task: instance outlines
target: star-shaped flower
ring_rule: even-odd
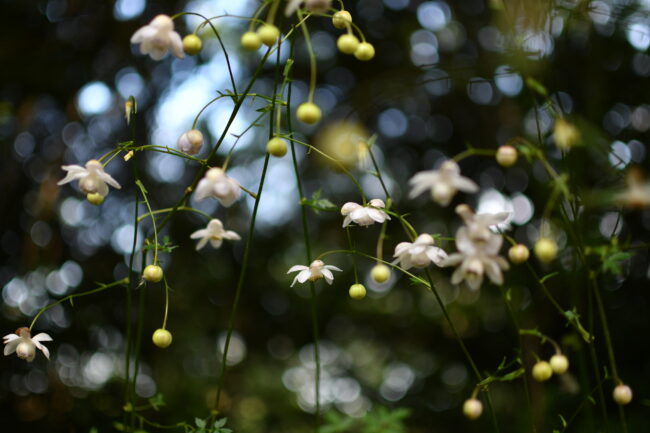
[[[48,348],[41,344],[40,342],[47,341],[54,341],[47,333],[40,333],[32,337],[29,328],[23,327],[17,330],[15,334],[9,334],[3,337],[3,341],[5,345],[4,350],[4,355],[7,356],[15,352],[19,358],[26,360],[27,362],[31,362],[34,360],[36,353],[36,348],[42,351],[48,360],[50,355]]]
[[[206,228],[196,231],[190,235],[190,238],[195,239],[200,239],[196,246],[196,250],[199,250],[204,247],[207,243],[209,241],[213,248],[218,248],[222,245],[223,239],[232,240],[240,240],[241,238],[236,232],[228,230],[224,230],[222,222],[218,219],[211,219]]]
[[[314,281],[324,278],[327,283],[331,285],[333,281],[334,277],[331,271],[343,271],[334,265],[326,265],[322,260],[314,260],[309,266],[299,265],[295,265],[288,270],[287,274],[294,272],[299,272],[292,282],[291,287],[295,285],[296,281],[302,283],[306,282],[307,280]]]
[[[487,241],[494,232],[489,228],[505,222],[508,218],[511,212],[501,212],[493,214],[483,213],[485,214],[475,214],[469,206],[465,204],[461,204],[456,207],[455,211],[463,220],[468,230],[468,234],[471,239],[475,241]]]
[[[385,203],[380,199],[374,199],[364,206],[363,206],[353,202],[348,202],[343,205],[341,209],[341,214],[345,216],[343,227],[345,228],[353,222],[361,226],[368,226],[374,224],[375,222],[382,223],[387,220],[390,220],[390,216],[383,210],[385,207]]]
[[[509,270],[509,264],[504,258],[498,255],[503,239],[501,235],[491,234],[486,241],[475,241],[470,238],[468,227],[462,227],[457,231],[456,238],[456,244],[458,252],[450,255],[448,258],[442,261],[441,266],[459,266],[452,275],[451,284],[459,284],[464,279],[471,289],[476,290],[481,286],[485,274],[494,284],[499,285],[503,284],[503,277],[502,270]]]
[[[408,197],[413,198],[430,188],[433,200],[442,206],[447,206],[451,201],[457,191],[461,191],[470,193],[474,193],[478,191],[478,185],[468,178],[461,176],[459,166],[452,160],[447,160],[442,164],[438,170],[433,170],[418,172],[410,179],[409,184],[413,187]]]
[[[183,45],[179,34],[174,31],[174,24],[172,19],[166,15],[157,15],[149,24],[142,27],[135,32],[131,39],[131,43],[140,44],[140,50],[142,54],[147,54],[154,60],[161,60],[170,51],[178,58],[184,58]]]
[[[428,234],[421,234],[413,243],[407,242],[401,242],[396,246],[394,256],[396,259],[393,263],[400,263],[400,267],[407,270],[413,267],[420,268],[426,267],[432,262],[438,266],[448,257],[446,252],[440,248],[434,246],[434,240],[432,236]]]
[[[82,191],[87,194],[92,194],[96,193],[104,197],[108,194],[109,190],[108,185],[110,185],[117,189],[121,188],[118,182],[105,172],[102,163],[96,160],[91,160],[86,163],[85,168],[78,165],[72,165],[62,166],[62,169],[68,172],[65,178],[58,182],[59,186],[71,182],[75,180],[79,180],[79,186]]]
[[[240,196],[241,193],[239,181],[227,176],[221,168],[211,168],[206,173],[204,177],[198,184],[195,196],[196,200],[202,200],[211,196],[217,198],[223,206],[228,207],[232,205]]]

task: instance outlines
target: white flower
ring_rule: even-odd
[[[15,352],[19,358],[26,360],[28,362],[32,362],[35,357],[36,353],[35,349],[37,348],[43,352],[48,360],[50,355],[48,348],[41,344],[42,341],[54,341],[47,333],[40,333],[32,338],[29,328],[23,327],[17,330],[15,334],[9,334],[3,337],[3,341],[5,345],[4,350],[4,355],[7,356]]]
[[[190,155],[195,155],[199,153],[204,143],[203,134],[199,130],[193,129],[183,133],[180,137],[177,144],[180,150]]]
[[[627,188],[613,196],[616,203],[622,206],[632,208],[641,208],[650,207],[650,182],[645,181],[642,172],[635,167],[628,171],[626,178]]]
[[[205,246],[208,241],[215,248],[219,248],[224,240],[222,239],[235,240],[240,240],[241,238],[236,232],[228,230],[224,230],[222,222],[218,219],[212,219],[208,224],[206,228],[196,231],[190,235],[190,238],[195,239],[200,239],[196,246],[196,250],[199,250]]]
[[[428,234],[421,234],[413,243],[407,242],[401,242],[396,246],[394,256],[396,259],[393,263],[400,263],[400,267],[407,270],[413,267],[420,268],[426,267],[432,262],[438,266],[448,257],[446,252],[440,248],[434,246],[434,240],[432,236]]]
[[[324,278],[327,283],[331,285],[333,281],[334,277],[331,271],[343,271],[334,265],[325,265],[323,261],[319,260],[314,260],[309,266],[299,265],[295,265],[288,270],[287,274],[300,271],[294,279],[291,285],[292,288],[297,281],[304,284],[307,280],[314,281]]]
[[[374,199],[364,206],[362,206],[353,202],[348,202],[343,205],[341,209],[341,214],[345,216],[343,227],[346,227],[353,222],[361,226],[368,226],[374,224],[375,222],[382,223],[387,220],[390,220],[390,216],[383,210],[385,207],[385,203],[380,199]]]
[[[80,188],[84,193],[89,194],[99,193],[103,198],[108,194],[109,190],[107,183],[117,189],[121,188],[118,182],[105,172],[102,163],[96,160],[91,160],[86,163],[85,168],[78,165],[74,165],[62,166],[62,169],[68,172],[65,178],[58,182],[58,185],[62,185],[78,179]]]
[[[467,204],[461,204],[456,207],[455,211],[463,219],[468,230],[469,237],[474,241],[487,241],[493,233],[490,229],[491,226],[495,226],[506,221],[510,214],[510,212],[501,212],[493,214],[475,214]]]
[[[458,284],[464,280],[473,291],[477,289],[481,286],[485,273],[494,284],[500,285],[503,284],[503,279],[502,270],[509,270],[509,265],[506,260],[498,255],[503,239],[501,235],[491,234],[486,241],[475,241],[470,238],[468,227],[462,227],[457,231],[456,238],[456,244],[458,252],[450,255],[448,258],[442,261],[441,266],[455,266],[459,265],[452,275],[451,284]]]
[[[447,206],[458,190],[470,193],[474,193],[478,191],[478,186],[471,180],[460,175],[460,167],[452,160],[447,160],[442,164],[438,170],[433,170],[418,172],[411,178],[409,182],[412,187],[409,197],[413,198],[419,195],[427,189],[431,189],[432,199],[442,206]]]
[[[285,15],[288,16],[292,15],[300,6],[304,2],[307,10],[312,13],[326,12],[331,6],[331,0],[289,0],[285,9]]]
[[[140,44],[140,50],[142,54],[147,54],[154,60],[161,60],[166,54],[169,49],[177,58],[184,58],[183,45],[179,34],[174,31],[174,24],[172,19],[166,15],[158,15],[147,25],[142,27],[135,32],[131,39],[131,43]]]
[[[195,197],[199,201],[211,196],[216,198],[221,202],[223,206],[228,207],[232,205],[240,196],[241,193],[239,181],[227,176],[221,168],[211,168],[206,173],[204,177],[198,184]]]

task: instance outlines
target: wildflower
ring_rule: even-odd
[[[209,241],[213,248],[219,248],[224,240],[222,239],[235,240],[240,240],[241,238],[236,232],[228,230],[224,230],[222,222],[218,219],[212,219],[205,228],[194,232],[189,237],[193,239],[200,239],[196,246],[196,250],[199,250],[205,246],[208,241]]]
[[[224,171],[220,168],[211,168],[206,173],[204,177],[198,184],[195,196],[197,200],[202,200],[208,197],[212,196],[218,199],[223,206],[229,207],[239,198],[241,193],[240,189],[240,185],[238,181],[226,175]]]
[[[641,170],[636,167],[632,167],[627,173],[626,178],[627,188],[623,191],[615,195],[615,201],[622,206],[632,208],[639,208],[650,207],[650,182],[645,181]]]
[[[460,175],[460,169],[454,160],[447,160],[442,164],[438,170],[423,171],[415,174],[409,182],[412,187],[409,197],[413,198],[430,188],[433,200],[442,206],[447,206],[458,190],[470,193],[477,192],[479,188],[474,182],[467,178]]]
[[[35,349],[37,348],[42,351],[49,361],[49,349],[39,342],[48,341],[54,341],[47,333],[40,333],[32,337],[29,328],[25,327],[22,327],[17,330],[15,334],[9,334],[3,337],[3,341],[5,345],[4,350],[4,355],[7,356],[15,352],[19,358],[26,360],[28,362],[32,362],[35,357],[36,352]]]
[[[331,6],[331,0],[289,0],[287,5],[285,9],[285,14],[287,17],[291,15],[299,8],[302,3],[304,3],[307,10],[311,13],[319,13],[326,12]]]
[[[102,163],[96,160],[91,160],[86,163],[85,168],[78,165],[74,165],[62,166],[62,169],[68,172],[65,178],[58,182],[58,185],[62,185],[78,179],[80,189],[87,194],[93,194],[97,193],[104,197],[108,194],[109,190],[107,184],[112,186],[117,189],[121,188],[118,182],[105,172]]]
[[[399,262],[401,266],[405,271],[413,267],[420,268],[426,267],[432,262],[439,266],[448,257],[446,252],[440,248],[434,246],[434,240],[432,236],[428,234],[421,234],[413,243],[407,242],[402,242],[397,245],[395,249],[394,257],[396,257],[395,263]]]
[[[461,204],[456,207],[455,211],[463,220],[468,230],[470,238],[475,241],[487,241],[489,237],[493,235],[493,233],[490,229],[491,226],[495,226],[505,222],[510,214],[509,212],[501,212],[493,214],[475,214],[467,204]]]
[[[154,60],[160,60],[166,55],[168,50],[172,52],[178,58],[184,58],[183,43],[178,33],[174,31],[174,26],[173,21],[168,15],[158,15],[147,25],[142,27],[135,32],[131,39],[131,43],[140,44],[140,50],[142,54],[147,54]]]
[[[291,285],[292,288],[297,281],[304,284],[307,280],[314,281],[324,278],[327,283],[331,285],[333,281],[334,277],[331,271],[343,271],[334,265],[325,265],[323,261],[319,260],[315,260],[308,266],[300,265],[296,265],[290,268],[287,274],[294,272],[300,271],[294,279]]]
[[[177,144],[180,150],[190,155],[195,155],[199,153],[202,147],[204,142],[203,135],[199,130],[195,129],[190,130],[185,132],[180,136]]]
[[[382,223],[387,220],[390,220],[390,216],[383,210],[385,207],[385,203],[380,199],[372,199],[367,205],[363,206],[353,202],[348,202],[343,205],[341,209],[341,214],[345,216],[343,227],[345,228],[353,222],[361,226],[368,226],[374,224],[375,222]]]
[[[470,237],[468,228],[462,227],[457,231],[456,238],[456,244],[458,252],[451,255],[440,264],[442,266],[453,266],[460,265],[452,275],[451,280],[452,284],[458,284],[464,280],[473,291],[477,289],[481,286],[485,273],[494,284],[500,285],[503,284],[503,279],[502,270],[509,270],[509,265],[506,260],[498,255],[500,249],[503,241],[502,237],[498,235],[492,234],[484,241],[478,241],[474,240]]]

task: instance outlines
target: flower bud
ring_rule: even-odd
[[[332,23],[336,28],[341,29],[345,29],[352,21],[351,15],[348,11],[344,10],[340,10],[334,14],[332,19]]]
[[[189,55],[196,55],[201,51],[202,47],[202,41],[197,35],[193,34],[187,34],[183,39],[183,51]]]
[[[559,117],[555,122],[554,133],[554,138],[556,146],[560,149],[567,150],[577,143],[580,137],[579,131],[574,125],[567,121]]]
[[[351,34],[344,34],[339,37],[337,41],[337,47],[342,53],[347,54],[353,54],[358,47],[360,43],[357,37]]]
[[[152,282],[158,282],[162,280],[163,276],[163,271],[161,267],[157,265],[149,265],[145,267],[143,274],[143,278],[147,281]]]
[[[497,163],[503,167],[511,167],[517,162],[518,156],[516,148],[510,145],[501,145],[497,150],[496,155],[496,159]]]
[[[554,373],[559,375],[563,374],[567,371],[569,367],[569,363],[568,359],[565,355],[561,354],[556,354],[551,357],[550,361],[550,365]]]
[[[195,155],[199,153],[203,145],[204,141],[203,135],[200,131],[196,129],[191,130],[187,131],[180,136],[177,144],[179,149],[185,153],[191,155]]]
[[[152,340],[155,345],[160,348],[166,348],[170,346],[172,342],[172,334],[168,330],[160,328],[155,331],[152,336]]]
[[[535,254],[539,260],[545,263],[548,263],[552,261],[556,258],[558,250],[558,246],[554,240],[549,238],[541,238],[535,243],[534,250]]]
[[[104,198],[101,194],[97,193],[88,193],[86,197],[88,202],[89,202],[94,205],[98,206],[102,204],[104,200]]]
[[[245,32],[242,36],[240,40],[240,45],[247,50],[251,51],[255,51],[259,49],[262,45],[262,41],[258,33],[252,32]]]
[[[365,287],[361,284],[353,284],[349,289],[349,295],[352,299],[359,300],[363,299],[366,295],[366,291]]]
[[[532,375],[535,380],[539,382],[543,382],[551,378],[553,373],[553,369],[549,363],[545,361],[538,361],[533,367],[532,371]]]
[[[276,42],[280,34],[280,32],[278,28],[272,24],[264,24],[257,29],[257,33],[263,43],[269,47],[273,46]]]
[[[389,267],[383,264],[377,264],[372,268],[371,273],[371,277],[376,283],[380,284],[386,282],[390,278],[391,272]]]
[[[633,395],[632,391],[630,387],[624,384],[619,384],[614,388],[613,393],[613,398],[616,403],[621,406],[629,404],[632,401]]]
[[[308,124],[314,124],[318,122],[321,118],[322,114],[321,109],[315,104],[311,102],[307,102],[299,105],[297,109],[296,114],[297,118],[302,122]]]
[[[480,400],[476,398],[470,398],[465,401],[463,405],[463,413],[468,419],[473,420],[478,419],[481,415],[483,410],[483,406]]]
[[[368,61],[372,59],[375,55],[375,50],[373,45],[367,42],[361,42],[358,46],[354,52],[354,57],[361,61]]]
[[[267,142],[266,149],[268,153],[276,157],[283,157],[287,152],[287,144],[285,140],[279,137],[274,137]]]
[[[520,264],[526,262],[528,259],[530,254],[529,250],[524,244],[518,244],[513,246],[509,249],[508,254],[510,261],[515,264]]]

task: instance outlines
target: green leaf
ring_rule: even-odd
[[[559,272],[553,272],[544,276],[540,279],[540,283],[544,283],[551,278],[555,276],[559,275]]]
[[[285,66],[283,72],[283,76],[287,78],[289,77],[289,74],[291,70],[294,63],[293,59],[290,58],[286,61]]]
[[[527,77],[526,80],[526,84],[529,88],[543,96],[548,96],[548,92],[544,85],[543,85],[532,77]]]
[[[226,423],[227,422],[227,418],[222,418],[222,419],[215,421],[214,426],[215,428],[219,428],[223,427]]]
[[[206,421],[197,417],[196,419],[195,417],[195,422],[196,426],[202,429],[205,428],[206,424]]]
[[[148,400],[153,409],[157,411],[162,407],[164,407],[166,404],[164,400],[164,396],[162,394],[158,393],[152,397]]]

